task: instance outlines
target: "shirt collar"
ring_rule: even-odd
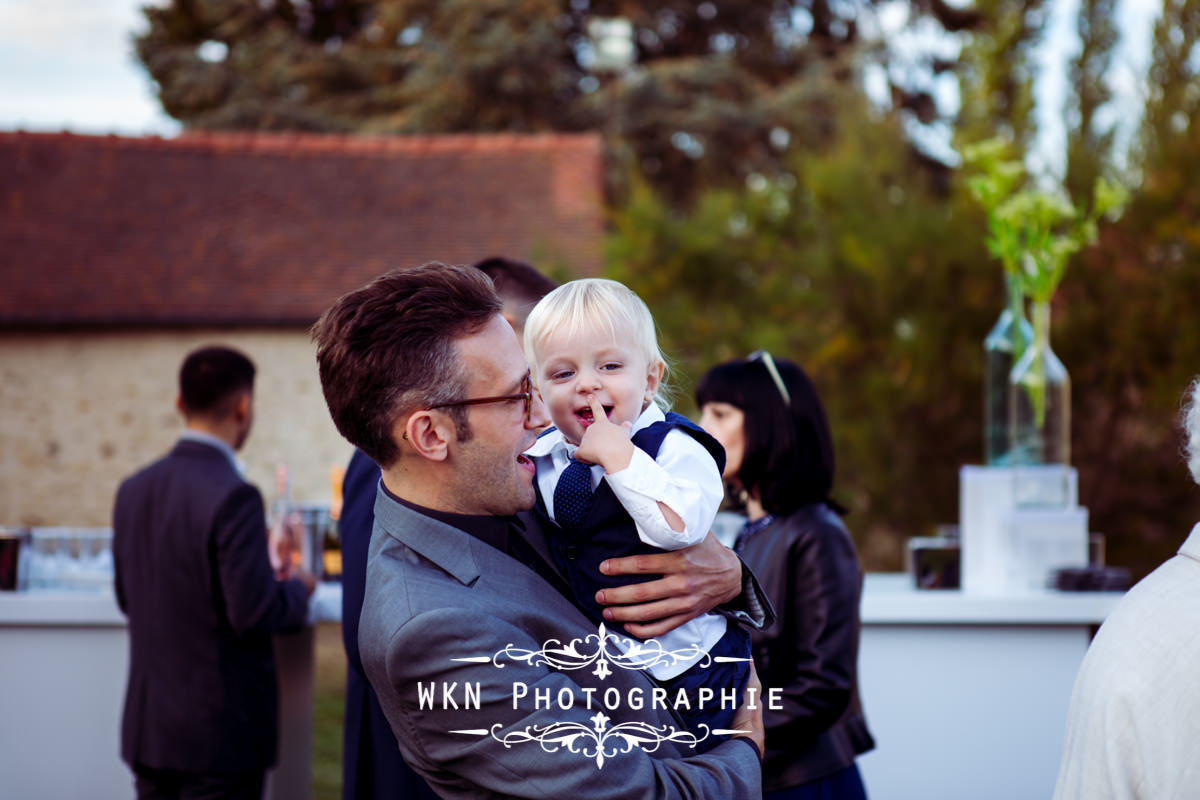
[[[401,498],[392,493],[381,481],[380,486],[387,497],[415,512],[451,526],[466,533],[503,552],[508,552],[508,540],[510,525],[516,525],[523,529],[521,521],[515,516],[505,517],[499,516],[458,514],[427,508]]]
[[[225,440],[210,434],[186,427],[180,434],[180,440],[197,442],[214,447],[224,454],[237,472],[242,473],[242,465],[236,455],[234,450]]]
[[[1178,551],[1181,555],[1200,561],[1200,523],[1197,523],[1194,527],[1185,541]]]
[[[564,449],[568,457],[573,457],[577,446],[567,442],[560,431],[556,427],[551,427],[541,434],[533,446],[526,451],[526,455],[533,457],[541,457],[552,453],[558,449]],[[634,434],[651,425],[665,420],[665,413],[652,401],[635,421],[631,434]]]

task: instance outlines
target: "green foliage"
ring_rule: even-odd
[[[580,2],[573,0],[266,0],[175,0],[144,9],[149,29],[136,39],[137,55],[157,83],[164,109],[189,128],[295,130],[389,134],[504,131],[512,132],[602,130],[608,144],[612,195],[619,198],[626,174],[637,175],[683,205],[703,186],[736,184],[752,173],[777,173],[791,153],[836,136],[829,111],[844,92],[856,93],[862,62],[887,60],[886,49],[866,47],[859,34],[858,17],[871,12],[876,0],[797,0],[710,0],[706,2]],[[633,61],[626,69],[593,70],[592,22],[616,16],[631,22]]]
[[[1081,170],[1071,214],[1057,192],[1001,207],[1027,185],[1023,165],[999,169],[989,185],[965,174],[954,176],[947,191],[931,191],[928,172],[912,164],[895,121],[844,98],[829,123],[844,134],[787,160],[787,171],[746,181],[742,187],[702,192],[691,211],[681,211],[646,184],[637,185],[626,205],[614,212],[608,272],[644,295],[663,331],[665,346],[677,356],[685,392],[706,367],[763,348],[798,361],[812,374],[829,410],[840,464],[835,492],[852,510],[848,518],[869,569],[900,569],[904,538],[957,519],[958,465],[978,462],[982,379],[979,345],[1004,300],[998,274],[980,267],[994,257],[1024,272],[1020,251],[1031,246],[1043,250],[1041,296],[1056,293],[1054,346],[1073,377],[1073,461],[1080,474],[1080,500],[1090,511],[1090,528],[1107,534],[1109,562],[1129,566],[1137,578],[1170,555],[1200,512],[1195,489],[1180,461],[1175,419],[1180,394],[1200,364],[1200,323],[1192,311],[1200,300],[1200,132],[1175,113],[1161,113],[1162,129],[1144,137],[1159,160],[1145,163],[1143,182],[1126,202],[1120,188]],[[995,164],[1011,159],[1003,147],[988,155]],[[1077,273],[1059,287],[1067,263]],[[1125,203],[1119,222],[1104,218]]]
[[[1077,20],[1077,32],[1082,45],[1070,64],[1070,76],[1074,98],[1068,109],[1069,118],[1064,185],[1070,195],[1077,203],[1085,201],[1095,179],[1111,165],[1114,153],[1115,129],[1113,122],[1103,123],[1101,114],[1113,95],[1109,83],[1114,52],[1119,37],[1116,28],[1116,0],[1082,0]]]
[[[338,800],[342,795],[342,743],[344,723],[346,678],[347,669],[341,624],[321,623],[314,628],[314,654],[315,658],[313,690],[312,745],[312,795],[315,800]]]
[[[1200,149],[1200,137],[1193,133],[1190,147],[1177,149],[1171,163],[1147,172],[1143,186],[1132,197],[1118,224],[1101,225],[1100,246],[1087,249],[1074,263],[1072,280],[1062,286],[1056,312],[1055,349],[1071,371],[1073,386],[1073,460],[1080,473],[1080,502],[1089,507],[1093,529],[1107,533],[1109,562],[1129,566],[1139,576],[1173,554],[1200,513],[1200,496],[1181,459],[1182,438],[1177,424],[1180,399],[1190,380],[1200,372],[1200,320],[1194,312],[1200,302]]]
[[[1155,25],[1151,47],[1152,61],[1148,73],[1146,102],[1140,138],[1138,159],[1143,167],[1154,169],[1170,162],[1176,147],[1188,148],[1188,137],[1195,135],[1195,120],[1200,113],[1200,82],[1195,57],[1197,43],[1200,39],[1200,0],[1163,0],[1161,13]]]
[[[1017,193],[1005,203],[1001,213],[1019,233],[1019,242],[1026,256],[1023,262],[1023,285],[1026,293],[1034,303],[1047,303],[1052,298],[1064,275],[1069,257],[1096,240],[1097,232],[1096,220],[1103,215],[1119,212],[1127,194],[1121,186],[1099,177],[1095,185],[1091,211],[1085,214],[1078,211],[1064,195],[1055,191],[1032,190]]]
[[[984,222],[964,194],[945,195],[932,187],[925,166],[911,157],[896,119],[875,115],[862,102],[844,101],[836,123],[846,134],[822,150],[798,154],[780,177],[751,179],[744,188],[703,192],[692,210],[683,213],[642,184],[615,216],[607,274],[632,286],[651,306],[668,352],[677,358],[685,393],[707,367],[763,348],[803,365],[819,388],[833,427],[839,467],[835,494],[853,510],[848,520],[870,569],[900,569],[904,539],[957,518],[958,464],[976,462],[981,451],[982,367],[979,345],[1003,295],[998,281],[976,266],[987,258],[983,245]]]
[[[1183,463],[1178,416],[1181,395],[1200,370],[1200,320],[1194,312],[1200,304],[1200,124],[1200,67],[1192,56],[1200,39],[1200,1],[1166,0],[1155,28],[1146,91],[1147,103],[1132,165],[1139,178],[1118,223],[1099,224],[1099,245],[1081,252],[1072,264],[1072,279],[1061,287],[1055,313],[1055,349],[1071,372],[1073,387],[1073,460],[1079,471],[1080,502],[1089,507],[1092,529],[1107,534],[1109,562],[1129,566],[1136,578],[1174,553],[1200,514],[1200,496]]]
[[[968,187],[985,211],[988,225],[986,244],[989,252],[1001,261],[1005,271],[1019,280],[1022,254],[1020,234],[1015,224],[1017,220],[1010,214],[1004,213],[1004,207],[1025,178],[1024,168],[1020,161],[1006,158],[1010,147],[1003,139],[993,138],[963,148],[962,156],[965,163],[974,167],[980,171],[968,178]]]
[[[987,248],[1001,262],[1008,273],[1018,279],[1022,292],[1036,303],[1048,303],[1062,280],[1069,258],[1083,247],[1095,241],[1097,234],[1096,220],[1103,216],[1119,213],[1128,192],[1120,185],[1101,178],[1096,178],[1090,211],[1081,213],[1061,191],[1030,187],[1021,162],[1004,158],[1008,145],[1001,139],[992,139],[963,149],[963,161],[981,171],[969,179],[969,188],[986,211],[988,223]]]
[[[958,465],[979,461],[983,380],[980,343],[1005,298],[999,275],[983,266],[995,257],[1041,299],[1056,295],[1054,347],[1072,375],[1073,456],[1092,528],[1109,535],[1109,559],[1142,574],[1172,552],[1200,510],[1180,460],[1173,422],[1180,394],[1200,362],[1200,114],[1196,50],[1200,34],[1200,0],[1165,0],[1154,37],[1142,129],[1129,167],[1136,187],[1119,222],[1103,219],[1122,199],[1098,177],[1116,173],[1108,108],[1116,0],[1079,0],[1081,50],[1072,60],[1064,195],[1032,191],[1012,153],[1026,153],[1034,135],[1032,86],[1049,4],[1042,0],[909,3],[912,13],[960,34],[964,49],[956,62],[925,64],[915,73],[958,76],[962,107],[952,127],[955,144],[999,137],[1013,144],[972,154],[970,178],[915,155],[899,115],[929,122],[931,99],[919,80],[902,87],[886,47],[862,41],[858,24],[875,0],[713,0],[707,3],[550,0],[175,0],[144,9],[150,27],[136,42],[138,55],[157,83],[164,108],[188,127],[390,133],[601,130],[605,136],[612,205],[608,273],[639,291],[655,313],[685,393],[706,367],[763,348],[801,363],[813,376],[830,413],[839,460],[837,494],[853,511],[849,519],[869,569],[900,569],[904,539],[958,518]],[[624,72],[591,72],[589,23],[619,15],[633,24],[634,63]],[[862,97],[860,77],[872,63],[888,71],[893,111],[873,111]]]
[[[1036,132],[1033,117],[1034,100],[1033,83],[1036,71],[1033,57],[1047,27],[1048,4],[1041,0],[977,0],[971,5],[979,20],[972,30],[957,67],[960,79],[961,107],[955,126],[956,137],[967,142],[979,141],[999,134],[1012,141],[1022,150],[1027,148]]]

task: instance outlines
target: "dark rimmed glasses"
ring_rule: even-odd
[[[760,361],[766,369],[784,401],[786,406],[790,408],[791,403],[790,394],[787,389],[778,370],[774,360],[769,352],[764,349],[760,349],[751,354],[746,358],[749,362]]]
[[[530,422],[531,416],[533,390],[531,378],[528,374],[521,379],[521,392],[514,394],[467,399],[453,401],[435,404],[426,407],[426,410],[461,406],[486,404],[524,400],[524,414],[526,423]]]

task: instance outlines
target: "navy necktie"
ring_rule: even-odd
[[[590,466],[572,459],[560,476],[555,488],[553,497],[555,521],[565,529],[572,530],[581,526],[591,505],[593,493],[591,479]]]

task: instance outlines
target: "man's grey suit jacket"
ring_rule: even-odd
[[[516,797],[591,800],[595,798],[720,798],[726,800],[761,797],[761,766],[745,742],[727,741],[701,756],[672,742],[630,748],[602,762],[562,746],[550,753],[534,740],[505,745],[495,737],[567,721],[595,731],[598,710],[608,717],[605,729],[623,722],[646,722],[666,731],[685,729],[671,709],[650,708],[652,682],[644,671],[616,667],[602,679],[592,664],[583,669],[559,670],[541,663],[496,654],[506,650],[538,651],[548,644],[569,645],[577,639],[579,653],[595,653],[597,629],[573,605],[530,568],[469,534],[409,509],[378,491],[365,599],[358,639],[363,663],[406,760],[442,796],[452,798]],[[480,707],[464,708],[464,687],[479,685]],[[646,705],[637,711],[628,700],[629,689],[640,689]],[[434,703],[422,709],[418,687],[434,690]],[[606,707],[602,699],[610,686],[618,691],[616,708]],[[459,708],[443,701],[443,690],[451,692]],[[550,704],[533,702],[538,692],[553,699]],[[528,694],[514,700],[516,685],[526,687]],[[534,531],[530,543],[545,552]],[[585,689],[594,688],[589,711]],[[591,744],[582,736],[575,744]]]

